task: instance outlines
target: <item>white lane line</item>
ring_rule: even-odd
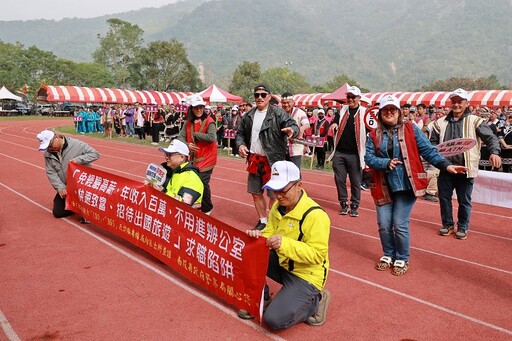
[[[136,262],[147,269],[154,272],[170,282],[209,304],[218,309],[227,315],[263,334],[273,340],[285,340],[285,339],[265,329],[256,323],[246,320],[240,319],[234,309],[223,305],[218,302],[217,301],[190,287],[179,279],[173,277],[141,259],[133,255],[100,236],[97,235],[71,220],[67,218],[61,218],[61,220],[65,221],[72,226],[116,251],[125,256],[131,260]],[[34,205],[51,214],[52,211],[6,185],[0,182],[0,185]]]
[[[17,334],[14,330],[9,322],[1,310],[0,311],[0,324],[4,333],[9,341],[21,341]]]
[[[512,335],[512,331],[495,325],[478,319],[455,311],[433,303],[402,292],[396,290],[391,288],[386,287],[374,282],[369,281],[365,279],[357,277],[341,271],[331,269],[331,271],[340,275],[351,279],[386,291],[391,293],[405,298],[427,306],[434,309],[439,310],[444,312],[455,316],[481,325],[506,334]]]

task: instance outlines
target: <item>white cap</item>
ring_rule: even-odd
[[[233,111],[238,111],[239,110],[237,105],[235,105],[230,109]]]
[[[395,97],[391,95],[387,95],[380,100],[379,109],[381,109],[385,107],[386,106],[390,105],[394,106],[398,109],[400,109],[400,101]]]
[[[453,97],[457,97],[457,96],[463,99],[464,100],[468,100],[469,98],[468,92],[461,88],[458,88],[449,94],[449,98],[451,99]]]
[[[39,140],[40,144],[38,151],[44,151],[48,148],[51,141],[54,138],[55,134],[53,131],[45,130],[44,130],[37,134],[37,139]]]
[[[276,191],[282,190],[284,188],[291,182],[300,180],[300,171],[298,167],[293,163],[289,161],[277,161],[272,165],[271,172],[271,179],[262,187],[265,189]]]
[[[351,86],[349,87],[348,87],[346,92],[348,95],[348,93],[352,94],[356,96],[361,96],[361,92],[359,88],[355,86]]]
[[[201,106],[206,106],[206,104],[201,96],[197,95],[193,95],[191,99],[190,98],[190,103],[192,107]]]
[[[319,109],[317,112],[317,114],[321,113],[325,114],[325,113],[324,109]]]
[[[181,141],[177,139],[174,139],[170,144],[168,148],[159,148],[159,151],[170,154],[174,153],[178,153],[187,156],[189,155],[189,150],[187,145]]]

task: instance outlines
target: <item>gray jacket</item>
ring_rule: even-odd
[[[287,135],[280,130],[289,126],[294,130],[293,138],[299,134],[299,128],[294,119],[282,109],[269,104],[266,115],[263,121],[259,135],[260,140],[271,166],[275,161],[285,160],[288,154],[287,139]],[[237,128],[236,141],[237,148],[244,144],[250,151],[250,146],[253,120],[257,108],[255,107],[244,115]]]
[[[46,151],[44,155],[45,159],[46,174],[52,186],[58,191],[66,189],[66,175],[69,161],[73,159],[79,164],[89,166],[91,162],[97,160],[100,156],[98,152],[87,144],[74,138],[64,137],[65,140],[62,153],[60,160],[56,153],[51,153]]]

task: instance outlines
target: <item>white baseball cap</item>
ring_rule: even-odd
[[[177,139],[174,139],[167,148],[159,148],[159,151],[170,154],[177,153],[187,156],[189,156],[189,150],[187,145],[181,141]]]
[[[463,99],[464,100],[468,100],[469,98],[468,92],[461,88],[458,88],[449,94],[449,98],[451,99],[453,97],[459,97]]]
[[[390,105],[394,106],[398,109],[400,109],[400,101],[395,97],[391,95],[386,95],[388,96],[385,96],[380,100],[379,109],[381,109],[388,105]]]
[[[271,170],[271,179],[262,187],[265,189],[276,191],[282,190],[284,188],[291,182],[300,180],[300,171],[298,167],[293,163],[289,161],[277,161],[272,165]]]
[[[354,86],[349,86],[351,87],[348,87],[346,92],[347,94],[349,93],[354,95],[355,96],[361,96],[361,91],[358,87]]]
[[[53,131],[48,130],[44,130],[37,134],[37,139],[39,140],[40,144],[38,151],[44,151],[48,148],[51,141],[54,138],[55,134]]]
[[[198,95],[195,95],[190,99],[190,103],[192,107],[201,106],[206,106],[206,104],[202,97]]]

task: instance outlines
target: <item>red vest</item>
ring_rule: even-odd
[[[404,123],[398,130],[398,139],[403,159],[403,163],[415,196],[423,196],[426,192],[426,188],[428,184],[426,173],[423,167],[417,145],[412,123]],[[372,169],[372,178],[371,193],[376,205],[381,206],[390,203],[392,200],[387,185],[384,171],[380,170]],[[375,129],[370,134],[376,150],[376,154],[380,155],[380,146],[382,139],[382,131],[379,129]]]
[[[195,141],[193,137],[194,132],[206,133],[210,124],[215,124],[214,120],[209,116],[204,120],[196,123],[193,121],[186,121],[186,139],[187,143],[191,142],[197,145],[199,149],[195,153],[191,151],[190,154],[190,161],[201,171],[207,171],[214,168],[216,164],[217,158],[217,145],[215,141],[210,143],[202,141]]]

